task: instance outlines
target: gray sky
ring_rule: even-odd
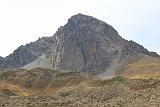
[[[128,40],[132,40],[142,45],[146,48],[151,51],[155,51],[160,54],[160,29],[159,31],[160,25],[160,0],[0,0],[0,41],[0,56],[5,57],[11,53],[21,45],[35,41],[40,37],[45,36],[52,36],[56,31],[59,27],[67,23],[67,19],[74,15],[78,13],[89,15],[104,21],[109,24],[113,26],[119,33],[122,37]]]

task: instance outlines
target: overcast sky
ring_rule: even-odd
[[[92,16],[101,20],[102,20],[111,25],[117,30],[122,37],[128,40],[132,40],[142,45],[151,51],[155,51],[160,54],[160,0],[0,0],[0,56],[4,57],[8,55],[21,45],[35,41],[40,37],[45,36],[52,36],[56,31],[59,27],[67,23],[67,19],[76,14],[79,13]]]

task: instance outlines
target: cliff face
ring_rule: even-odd
[[[75,71],[81,71],[88,72],[94,74],[102,72],[106,69],[105,68],[109,66],[115,56],[114,53],[119,49],[123,47],[124,38],[123,40],[118,34],[116,30],[106,23],[96,19],[90,16],[87,16],[80,14],[73,16],[69,19],[67,24],[59,30],[58,31],[54,36],[56,36],[56,40],[55,47],[54,45],[55,50],[53,53],[53,65],[55,69],[63,69]]]
[[[109,75],[113,75],[116,70],[125,60],[131,56],[139,54],[145,54],[150,56],[159,57],[157,53],[150,52],[142,46],[132,41],[128,41],[122,38],[114,28],[106,23],[90,16],[82,15],[83,14],[78,14],[73,16],[69,19],[67,24],[59,28],[57,32],[51,37],[45,37],[38,40],[25,46],[21,46],[10,55],[5,58],[1,66],[10,67],[22,67],[28,69],[39,67],[45,67],[54,69],[58,69],[76,71],[80,71],[87,72],[93,74],[99,74],[105,72]]]

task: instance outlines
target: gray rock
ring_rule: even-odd
[[[17,49],[11,54],[8,56],[4,58],[3,63],[0,64],[2,66],[6,68],[19,68],[30,63],[34,61],[38,58],[43,54],[46,53],[46,54],[49,53],[50,49],[51,51],[54,43],[54,38],[52,37],[41,37],[43,38],[39,38],[36,42],[32,42],[28,44],[27,43],[24,47],[23,45],[21,46]]]
[[[3,57],[0,56],[0,63],[1,65],[4,61]]]

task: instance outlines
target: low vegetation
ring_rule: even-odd
[[[148,107],[154,107],[152,106],[158,107],[160,103],[160,79],[131,79],[125,78],[121,76],[114,77],[110,79],[103,80],[96,78],[91,75],[85,73],[75,72],[68,72],[56,70],[52,70],[41,68],[37,68],[30,70],[1,70],[0,75],[5,77],[1,78],[0,89],[0,104],[7,107],[91,107]],[[13,72],[9,75],[8,74],[9,72]]]

